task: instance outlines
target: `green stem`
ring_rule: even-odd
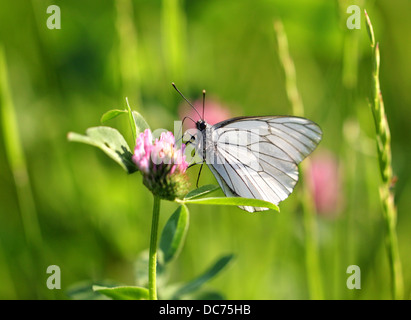
[[[151,237],[150,241],[149,258],[149,282],[148,286],[149,292],[149,300],[157,300],[156,276],[157,254],[158,225],[159,221],[160,209],[160,198],[154,195],[154,200],[152,222]]]
[[[316,300],[320,300],[324,298],[323,291],[320,263],[319,258],[316,213],[316,209],[311,197],[307,183],[302,183],[302,199],[303,219],[305,235],[305,251],[307,278],[310,298]],[[292,108],[293,115],[298,116],[304,116],[304,107],[303,102],[297,87],[296,73],[294,63],[288,49],[288,41],[281,19],[274,21],[274,29],[277,36],[279,58],[284,70],[287,96]],[[302,179],[306,176],[305,172],[309,166],[309,159],[307,159],[301,164],[302,170]]]
[[[378,42],[376,42],[371,21],[365,10],[366,23],[367,29],[370,39],[373,56],[372,57],[374,66],[373,73],[373,99],[371,106],[375,124],[376,131],[377,151],[382,181],[380,188],[380,196],[383,209],[383,216],[386,233],[386,244],[392,282],[392,294],[394,299],[403,299],[404,291],[404,287],[402,271],[402,267],[400,259],[396,229],[397,215],[397,210],[394,201],[394,194],[391,185],[394,180],[392,168],[391,139],[389,125],[387,119],[379,81],[380,61],[380,55]]]
[[[316,209],[310,192],[308,188],[308,184],[303,178],[307,176],[306,173],[310,165],[309,159],[305,159],[305,162],[301,164],[303,174],[302,178],[303,182],[302,187],[302,198],[303,220],[305,235],[305,251],[307,278],[310,298],[316,300],[320,300],[324,299],[324,295],[322,282],[318,242],[318,232],[316,214]]]
[[[11,89],[9,86],[6,56],[1,42],[0,45],[0,117],[1,121],[0,126],[0,133],[4,142],[5,156],[8,162],[14,181],[18,205],[21,216],[21,220],[24,234],[32,264],[31,273],[33,280],[37,279],[43,262],[43,256],[44,248],[40,226],[29,175],[26,158],[19,130],[19,124],[18,113],[13,102]],[[42,291],[36,286],[37,296],[41,298]]]

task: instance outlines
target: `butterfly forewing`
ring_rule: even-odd
[[[200,149],[204,153],[203,157],[213,173],[226,196],[237,196],[264,200],[276,204],[286,199],[293,190],[298,180],[298,169],[297,164],[312,152],[321,140],[322,132],[318,125],[307,119],[296,117],[243,117],[223,121],[213,126],[209,126],[202,132],[203,138],[200,144]],[[240,207],[249,212],[265,210],[267,208],[250,207]]]

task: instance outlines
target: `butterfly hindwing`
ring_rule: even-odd
[[[205,142],[206,162],[215,176],[219,184],[226,196],[237,196],[264,200],[276,204],[286,199],[293,190],[298,180],[298,169],[297,164],[312,152],[321,140],[322,132],[318,125],[307,119],[296,117],[241,117],[227,120],[205,129]],[[240,207],[249,212],[265,210],[267,208],[248,207]]]

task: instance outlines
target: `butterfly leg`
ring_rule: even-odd
[[[195,165],[202,164],[205,162],[196,162],[191,164],[186,168],[188,169]]]
[[[202,169],[204,162],[202,162],[201,165],[201,167],[200,167],[196,183],[196,188],[198,188],[199,179],[201,174]]]
[[[191,135],[190,133],[190,139],[187,141],[185,143],[186,146],[190,144],[193,144],[195,140],[195,135]]]

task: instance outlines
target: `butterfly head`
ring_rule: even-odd
[[[206,129],[207,125],[207,124],[204,120],[200,119],[202,120],[198,120],[196,123],[196,128],[200,131],[202,131]]]

